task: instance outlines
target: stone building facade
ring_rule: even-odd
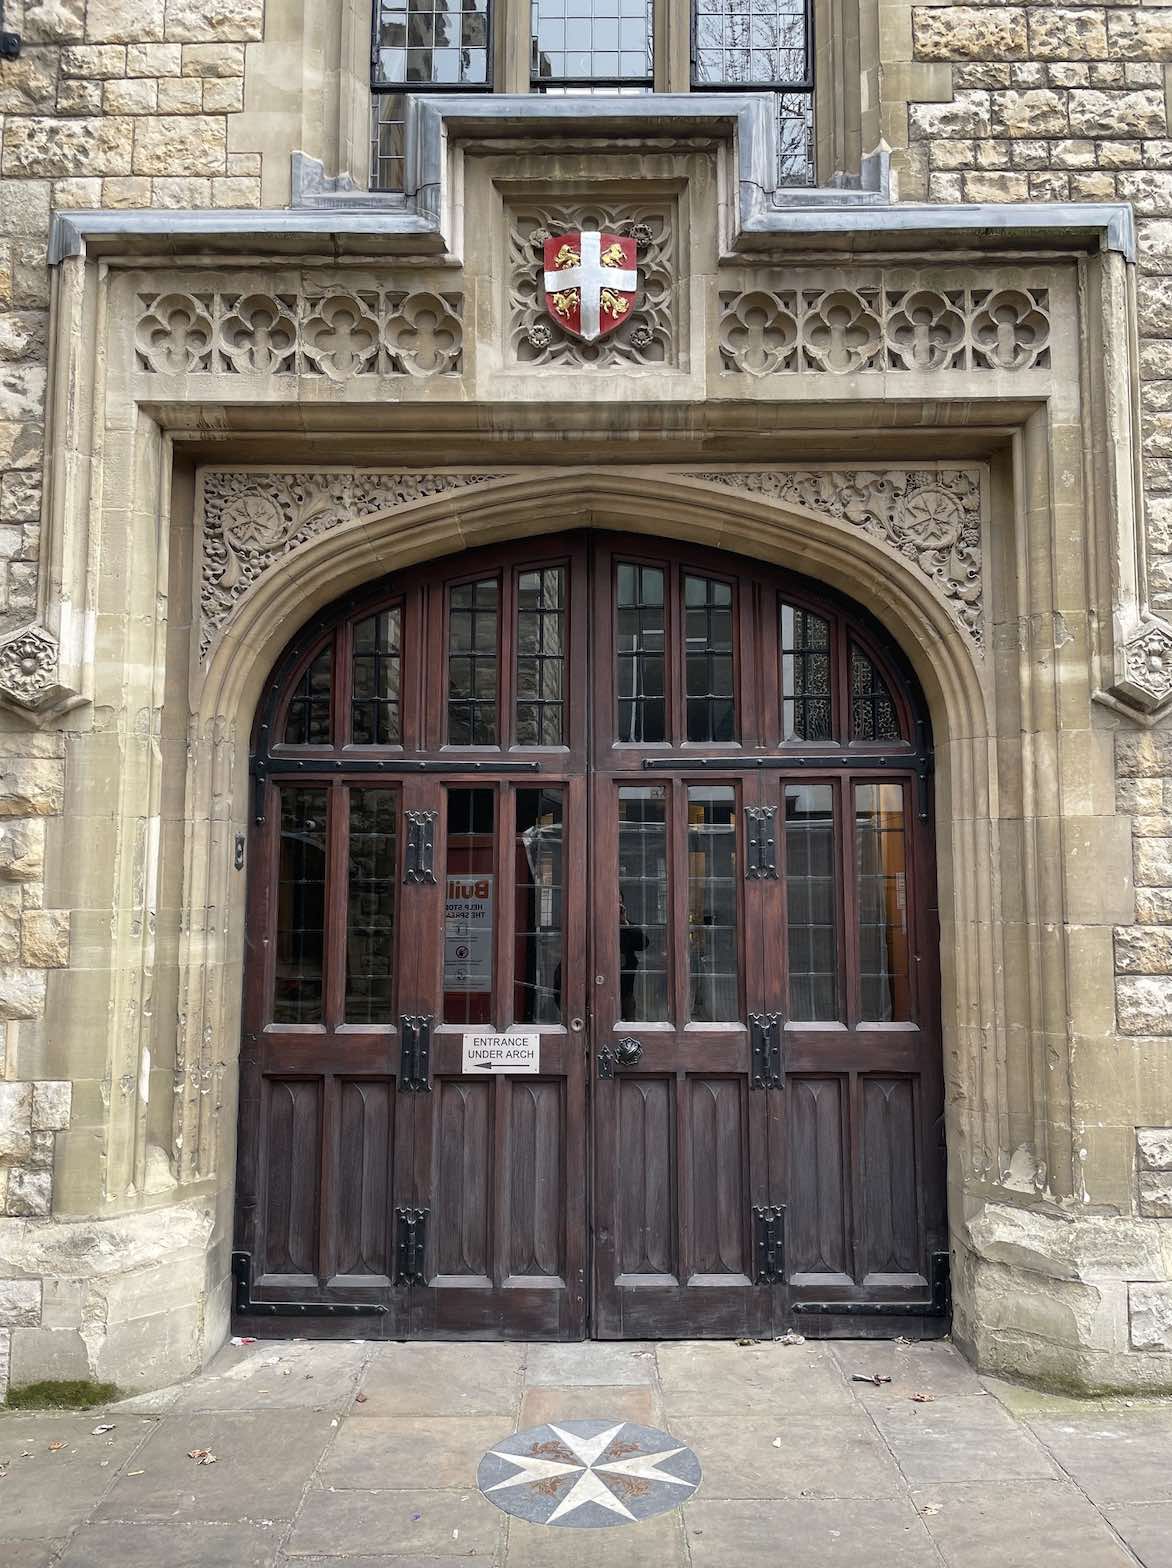
[[[933,727],[953,1329],[984,1368],[1086,1388],[1172,1389],[1172,72],[1172,5],[1124,3],[1062,7],[819,0],[814,9],[814,187],[778,187],[769,95],[693,89],[687,6],[656,4],[653,96],[530,94],[527,6],[496,0],[494,93],[420,95],[408,103],[404,190],[370,193],[370,10],[367,0],[8,0],[4,23],[22,42],[0,71],[0,1381],[85,1377],[156,1386],[202,1365],[229,1330],[251,729],[266,677],[299,625],[370,578],[460,550],[558,527],[639,531],[718,546],[809,575],[866,607],[899,644],[923,688]],[[586,352],[542,315],[533,234],[600,227],[638,234],[644,293],[630,328]]]

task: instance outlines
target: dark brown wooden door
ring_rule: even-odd
[[[236,1234],[237,1322],[250,1331],[348,1334],[447,1337],[582,1337],[936,1331],[945,1325],[931,1283],[944,1232],[928,738],[909,677],[879,631],[842,601],[737,558],[634,539],[565,535],[431,564],[336,605],[300,634],[277,668],[256,724]],[[468,1043],[513,1032],[538,1040],[537,1071],[490,1073]]]

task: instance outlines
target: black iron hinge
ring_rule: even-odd
[[[407,828],[404,869],[404,882],[408,884],[436,884],[434,863],[435,835],[437,813],[432,810],[410,810],[405,813]]]
[[[754,1089],[783,1088],[784,1084],[783,1038],[780,1012],[749,1014],[751,1065],[750,1085]]]
[[[794,1313],[818,1315],[949,1317],[951,1310],[950,1263],[948,1251],[931,1253],[929,1264],[930,1299],[917,1301],[799,1301],[792,1304]]]
[[[395,1211],[397,1231],[396,1248],[397,1271],[396,1282],[401,1285],[425,1284],[424,1263],[428,1209],[398,1206]]]
[[[745,808],[746,830],[746,879],[776,879],[778,875],[776,835],[776,807],[749,806]]]
[[[401,1091],[431,1093],[430,1068],[430,1036],[433,1019],[430,1015],[404,1015],[400,1020],[401,1059],[398,1086]]]
[[[754,1255],[756,1284],[776,1284],[784,1279],[784,1233],[785,1205],[761,1206],[753,1206]]]
[[[298,1317],[318,1316],[327,1317],[351,1317],[386,1313],[386,1306],[376,1303],[346,1302],[330,1301],[326,1302],[254,1301],[251,1295],[251,1253],[235,1250],[232,1255],[233,1297],[233,1311],[239,1316]]]

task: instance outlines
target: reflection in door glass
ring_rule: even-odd
[[[686,576],[684,581],[687,741],[710,742],[732,741],[735,737],[734,713],[732,588],[730,584],[706,577]]]
[[[286,744],[299,745],[329,745],[331,740],[331,693],[332,643],[313,659],[297,683],[288,706],[283,739]]]
[[[861,1018],[865,1021],[907,1020],[911,1017],[908,954],[906,856],[903,786],[898,784],[868,784],[855,787],[855,828],[861,988]]]
[[[457,789],[447,791],[447,824],[444,965],[444,1022],[486,1024],[492,1019],[495,894],[494,856],[495,800],[492,789]]]
[[[388,1023],[392,1016],[392,972],[394,953],[395,896],[397,875],[395,794],[389,790],[353,788],[349,793],[349,832],[346,979],[344,1018],[348,1024]]]
[[[562,746],[564,737],[564,571],[561,566],[522,572],[517,580],[517,662],[516,743],[523,746]]]
[[[631,1021],[660,1022],[668,1020],[667,928],[668,910],[666,795],[664,786],[620,788],[619,793],[619,913],[620,1017]]]
[[[401,738],[400,691],[401,653],[401,613],[398,606],[356,621],[353,631],[351,712],[351,742],[356,745],[377,745],[398,744]]]
[[[782,603],[780,609],[782,681],[782,739],[787,740],[823,741],[832,739],[830,624],[826,619],[801,608]]]
[[[278,876],[273,1020],[278,1023],[320,1023],[323,1012],[327,791],[319,787],[288,787],[280,791],[280,850]]]
[[[786,786],[785,794],[785,867],[788,927],[788,1018],[803,1021],[831,1021],[839,1018],[837,968],[837,934],[833,791],[830,784]]]
[[[563,803],[560,791],[533,789],[516,790],[515,893],[514,1016],[517,1023],[559,1023],[562,1017],[563,919]]]
[[[498,585],[495,577],[452,587],[450,595],[448,638],[448,741],[454,745],[494,745],[497,741],[498,636]]]
[[[666,735],[664,574],[662,569],[620,562],[617,572],[616,672],[618,707],[618,739],[622,742],[662,742]]]
[[[735,790],[730,786],[688,788],[688,890],[690,975],[689,1020],[695,1022],[731,1022],[739,1018],[737,932],[737,862]]]

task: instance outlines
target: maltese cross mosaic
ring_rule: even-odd
[[[483,1494],[505,1512],[536,1523],[583,1527],[609,1526],[646,1519],[673,1509],[693,1495],[702,1473],[697,1455],[665,1432],[631,1423],[589,1420],[545,1425],[511,1435],[483,1456],[476,1479]]]

